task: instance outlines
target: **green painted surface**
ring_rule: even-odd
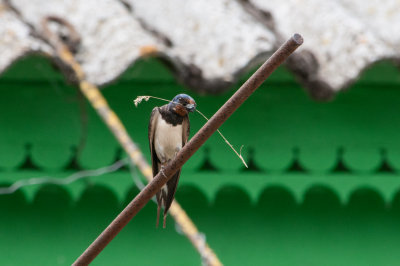
[[[396,244],[400,235],[397,225],[400,221],[399,200],[390,211],[384,209],[383,200],[370,191],[360,191],[345,208],[341,206],[335,194],[324,188],[316,187],[308,192],[302,205],[297,205],[285,189],[275,187],[264,191],[257,204],[251,204],[248,195],[237,187],[227,186],[218,192],[214,203],[210,205],[205,196],[193,186],[181,186],[177,197],[197,225],[207,236],[208,241],[226,265],[395,265],[400,258]],[[0,205],[2,213],[7,213],[6,217],[0,220],[1,250],[8,256],[2,256],[2,265],[68,265],[73,261],[113,218],[121,207],[118,200],[110,190],[101,186],[88,187],[77,202],[72,202],[66,190],[53,186],[46,186],[38,191],[34,201],[27,205],[21,193],[5,198],[1,198]],[[167,230],[154,228],[156,208],[152,202],[126,227],[95,261],[93,265],[200,265],[200,259],[187,240],[175,231],[172,219],[168,218],[168,226]],[[131,192],[127,198],[138,192],[136,190]]]
[[[396,265],[400,258],[396,248],[399,237],[400,207],[400,144],[398,137],[400,122],[398,105],[400,78],[399,70],[387,62],[382,62],[365,71],[357,83],[328,104],[311,101],[290,73],[281,67],[220,129],[236,148],[245,145],[243,152],[251,167],[247,171],[218,135],[213,136],[207,143],[184,167],[177,198],[213,247],[225,265]],[[0,77],[0,183],[4,186],[27,178],[45,176],[64,178],[81,169],[94,169],[111,164],[124,156],[110,133],[87,103],[83,101],[84,111],[76,88],[66,85],[62,77],[43,57],[30,57],[16,63]],[[0,196],[0,265],[69,265],[105,227],[136,192],[129,170],[123,169],[113,173],[78,181],[64,187],[52,185],[26,187],[12,195]],[[196,100],[201,111],[210,117],[234,90],[217,96],[196,95],[177,84],[166,68],[153,58],[139,61],[116,82],[103,88],[104,95],[125,124],[130,134],[148,157],[147,125],[151,108],[164,103],[152,99],[135,108],[132,102],[138,95],[152,95],[169,99],[181,92],[190,93]],[[156,209],[152,202],[105,250],[95,261],[93,265],[200,265],[200,258],[188,241],[176,231],[171,217],[166,230],[154,228]],[[196,114],[191,116],[192,133],[197,131],[205,122]],[[76,149],[85,134],[82,117],[87,117],[87,133],[85,144],[77,153]]]

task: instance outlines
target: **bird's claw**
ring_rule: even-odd
[[[160,171],[159,171],[166,179],[167,177],[164,172],[165,167],[163,166],[165,165],[162,165]]]

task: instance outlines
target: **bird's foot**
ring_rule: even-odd
[[[160,171],[159,171],[166,179],[167,177],[164,172],[165,167],[166,166],[162,165]]]

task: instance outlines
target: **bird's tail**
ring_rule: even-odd
[[[163,219],[163,228],[166,228],[166,222],[167,212],[164,212]]]
[[[159,224],[159,219],[161,206],[158,204],[157,211],[156,227],[157,229]],[[165,229],[165,218],[164,221],[164,226],[163,226]]]

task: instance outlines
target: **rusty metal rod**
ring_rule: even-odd
[[[299,34],[295,34],[278,49],[239,89],[211,118],[193,137],[182,149],[177,155],[175,159],[165,167],[163,173],[158,173],[154,178],[126,207],[82,254],[72,265],[87,265],[95,259],[96,257],[109,243],[128,223],[162,187],[172,176],[205,142],[229,117],[265,80],[279,65],[303,43],[303,39]]]

